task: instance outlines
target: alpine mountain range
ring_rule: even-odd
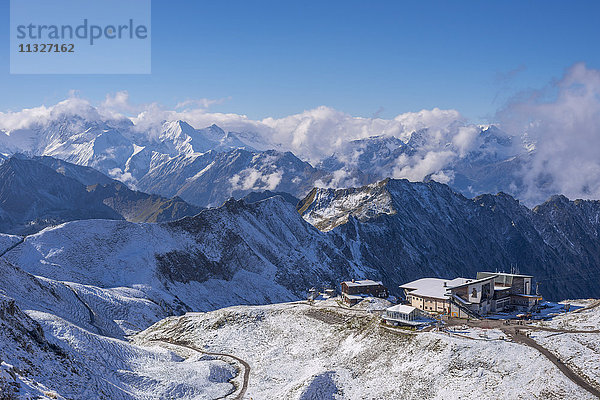
[[[69,221],[103,219],[133,222],[169,222],[185,217],[199,218],[203,208],[225,207],[238,198],[249,204],[281,194],[289,207],[296,207],[303,222],[280,222],[280,229],[304,222],[335,238],[330,245],[347,264],[346,272],[320,276],[298,270],[276,273],[282,280],[291,279],[290,274],[315,277],[316,282],[306,281],[305,287],[320,283],[332,284],[351,275],[350,264],[389,284],[422,276],[468,275],[481,268],[501,271],[516,266],[522,271],[546,278],[541,287],[542,292],[555,298],[600,295],[587,279],[597,273],[595,266],[600,264],[600,203],[589,200],[570,201],[557,193],[541,205],[530,208],[517,201],[525,186],[519,172],[526,167],[535,144],[521,142],[495,126],[460,125],[448,128],[476,130],[471,149],[441,170],[427,175],[421,183],[394,179],[403,158],[418,156],[432,147],[431,133],[426,127],[412,132],[403,140],[389,134],[348,141],[313,166],[257,132],[227,132],[215,124],[198,130],[182,120],[164,121],[143,133],[127,118],[101,118],[94,108],[84,113],[57,112],[50,119],[22,128],[0,132],[0,151],[5,159],[0,167],[0,228],[7,234],[29,234]],[[195,258],[188,267],[200,276],[211,276],[205,265]],[[551,279],[565,274],[565,267],[579,276],[569,284]],[[220,262],[223,268],[232,268],[231,263]],[[335,267],[324,263],[321,267],[327,270]],[[441,143],[446,149],[456,143]],[[272,263],[278,270],[284,266]],[[352,189],[342,185],[352,183]]]
[[[520,177],[536,146],[510,136],[495,126],[458,125],[475,135],[467,152],[456,141],[436,144],[461,154],[417,182],[401,177],[405,160],[425,157],[436,134],[424,127],[401,138],[386,134],[347,141],[313,164],[256,132],[225,130],[216,125],[196,128],[181,120],[165,121],[143,132],[128,119],[99,119],[64,112],[42,122],[0,133],[0,230],[0,314],[3,357],[35,376],[38,384],[50,386],[60,374],[66,395],[130,399],[136,380],[118,371],[137,371],[133,360],[139,358],[170,362],[165,352],[138,348],[123,340],[170,316],[231,306],[268,304],[302,299],[311,286],[337,287],[341,280],[356,278],[380,279],[397,295],[400,283],[427,276],[445,277],[472,276],[478,271],[516,268],[537,278],[540,292],[548,299],[600,297],[598,282],[600,259],[600,201],[571,200],[559,194],[543,193],[549,199],[537,206],[521,203],[518,195],[528,188]],[[107,365],[105,360],[115,354],[126,354]],[[24,362],[24,354],[33,352],[37,355]],[[96,368],[107,368],[106,374],[99,377]],[[82,354],[93,357],[82,363]]]

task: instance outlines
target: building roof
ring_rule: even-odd
[[[482,277],[486,277],[494,275],[499,276],[513,277],[522,278],[532,278],[534,277],[529,275],[515,274],[500,272],[492,272],[482,271],[477,273],[477,278],[480,279],[480,275]]]
[[[451,280],[435,278],[423,278],[405,284],[400,286],[400,288],[409,291],[410,294],[418,296],[445,300],[447,299],[446,292],[449,288],[464,283],[469,280],[466,278],[456,278]]]
[[[386,309],[386,311],[403,313],[404,314],[409,314],[414,311],[416,310],[416,308],[408,305],[396,305]]]
[[[454,289],[474,284],[481,283],[487,281],[492,280],[496,278],[496,274],[491,276],[480,279],[469,279],[464,282],[454,286],[449,285],[448,289]]]
[[[379,285],[383,286],[382,282],[380,281],[375,281],[367,279],[365,280],[345,281],[341,283],[345,283],[348,287],[354,286],[352,287],[365,286],[375,286]]]

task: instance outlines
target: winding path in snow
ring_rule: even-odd
[[[494,328],[499,329],[508,336],[512,338],[513,342],[528,346],[535,349],[550,361],[569,379],[583,389],[600,399],[600,390],[586,379],[568,366],[549,350],[537,342],[525,332],[534,331],[540,331],[553,332],[558,334],[579,333],[600,333],[600,330],[579,330],[561,329],[531,325],[506,325],[499,320],[486,320],[482,321],[470,321],[466,323],[469,326],[490,329]],[[489,339],[477,339],[461,335],[459,336],[475,340],[491,340]],[[597,303],[592,307],[597,307]]]
[[[565,364],[554,354],[527,335],[520,333],[518,329],[503,329],[504,332],[512,337],[515,343],[519,343],[533,348],[537,350],[549,360],[568,378],[573,382],[593,395],[600,399],[600,390],[599,390],[585,379]],[[566,330],[565,333],[570,331]]]
[[[208,352],[199,348],[188,342],[179,341],[171,339],[151,339],[151,341],[156,342],[161,342],[167,344],[173,345],[186,348],[203,354],[214,356],[228,357],[233,359],[241,363],[244,367],[243,384],[241,389],[237,396],[233,399],[239,400],[243,399],[247,390],[249,382],[250,366],[247,362],[238,357],[228,353]]]
[[[474,321],[472,320],[465,323],[469,326],[487,329],[500,329],[507,337],[511,337],[513,342],[528,346],[535,349],[550,361],[569,379],[583,389],[600,399],[600,390],[586,379],[561,361],[557,356],[530,337],[524,332],[533,331],[531,332],[540,331],[553,332],[557,334],[570,334],[600,333],[600,330],[580,330],[562,329],[523,324],[513,325],[515,324],[506,325],[500,320],[492,320]],[[457,336],[474,340],[491,340],[489,339],[480,339],[469,337],[462,335]],[[588,308],[598,307],[599,302]]]

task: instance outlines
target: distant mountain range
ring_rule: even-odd
[[[520,174],[529,161],[531,148],[527,148],[495,126],[469,126],[454,128],[466,130],[470,145],[464,149],[452,139],[441,138],[439,131],[422,128],[401,139],[387,134],[345,142],[329,156],[312,165],[258,133],[225,131],[215,124],[198,130],[182,120],[166,121],[159,125],[141,129],[126,118],[111,120],[64,113],[57,115],[47,122],[35,124],[26,129],[0,132],[0,151],[6,158],[17,151],[32,156],[48,156],[82,166],[91,167],[138,190],[167,197],[179,196],[188,203],[204,207],[218,205],[230,197],[240,198],[253,191],[269,190],[285,192],[303,198],[314,186],[340,188],[370,184],[389,177],[419,177],[414,179],[431,179],[446,183],[467,196],[504,191],[518,196],[525,188]],[[550,196],[541,189],[541,196]]]
[[[219,205],[232,197],[251,203],[279,194],[291,205],[302,199],[299,210],[307,221],[323,231],[331,230],[344,233],[335,246],[347,247],[349,261],[372,268],[395,282],[426,275],[472,275],[476,269],[504,269],[519,265],[540,276],[553,276],[561,268],[571,268],[582,280],[596,260],[597,226],[580,215],[584,207],[593,215],[597,202],[572,202],[558,196],[531,210],[506,195],[482,195],[471,200],[455,193],[449,187],[433,181],[452,175],[452,188],[463,193],[478,193],[488,188],[519,187],[518,170],[527,164],[528,152],[517,153],[515,140],[494,126],[460,128],[475,140],[462,157],[457,158],[438,176],[431,175],[425,183],[378,179],[390,175],[405,157],[426,157],[432,145],[432,133],[426,128],[415,131],[403,140],[387,135],[348,142],[314,167],[289,152],[268,148],[277,146],[252,133],[227,132],[215,125],[199,130],[182,121],[165,122],[152,133],[140,132],[128,119],[100,120],[64,114],[45,124],[0,135],[0,146],[6,151],[24,150],[35,156],[11,156],[0,167],[0,228],[9,233],[31,233],[62,222],[85,219],[124,219],[131,222],[163,222],[197,214],[205,206]],[[582,223],[569,231],[570,241],[583,247],[577,251],[562,242],[567,230],[557,233],[548,204],[554,205]],[[353,181],[355,189],[321,189],[317,187],[334,186]],[[561,297],[573,292],[556,286],[546,292]],[[389,224],[383,232],[369,231],[373,221]],[[361,240],[351,247],[353,229]],[[389,238],[398,238],[398,245],[389,247]],[[588,289],[585,283],[575,282],[585,293]],[[152,194],[131,190],[129,186]],[[382,246],[378,251],[368,250]]]
[[[36,157],[31,159],[21,155],[10,157],[0,167],[0,232],[19,234],[31,234],[46,227],[69,221],[87,219],[123,219],[135,222],[159,222],[172,220],[198,213],[202,208],[191,205],[178,198],[171,199],[135,191],[91,168],[76,165],[49,157]]]

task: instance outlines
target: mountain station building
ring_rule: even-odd
[[[478,272],[476,279],[458,278],[450,280],[434,278],[424,278],[413,281],[400,286],[404,291],[405,297],[409,305],[425,312],[437,314],[443,314],[460,318],[485,316],[491,313],[501,312],[515,309],[530,311],[538,305],[542,298],[538,295],[531,293],[532,276],[516,274],[484,272]]]

